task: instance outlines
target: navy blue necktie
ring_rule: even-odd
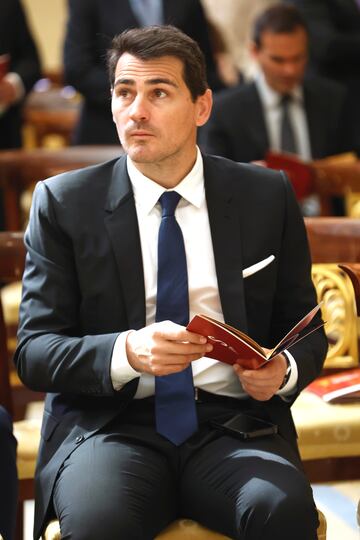
[[[181,197],[178,193],[171,191],[163,193],[159,200],[162,207],[162,218],[159,230],[158,247],[157,301],[156,310],[156,322],[170,320],[181,325],[187,325],[189,317],[189,309],[188,286],[186,258],[183,236],[174,214],[177,205]],[[180,445],[194,433],[198,427],[191,365],[179,373],[155,377],[155,407],[157,432],[164,436],[176,445]]]

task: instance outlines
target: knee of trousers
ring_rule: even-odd
[[[247,497],[247,504],[238,515],[238,529],[239,537],[248,540],[260,539],[264,540],[286,540],[290,538],[294,540],[311,540],[316,538],[316,531],[318,524],[318,517],[310,486],[304,481],[287,487],[285,491],[280,485],[259,485]]]

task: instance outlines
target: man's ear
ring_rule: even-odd
[[[204,94],[198,97],[196,103],[196,123],[197,127],[203,126],[207,121],[211,113],[213,100],[212,97],[212,91],[208,88],[204,93]]]

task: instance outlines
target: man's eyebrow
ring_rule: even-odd
[[[149,79],[145,81],[145,84],[150,85],[154,85],[163,84],[172,86],[176,88],[179,86],[172,80],[167,78],[157,77],[158,78]],[[126,78],[119,78],[114,82],[114,87],[121,85],[133,86],[135,85],[135,81],[134,79]]]

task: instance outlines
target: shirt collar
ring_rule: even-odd
[[[166,189],[144,175],[138,170],[128,155],[127,158],[127,168],[134,195],[136,205],[146,214],[149,214],[156,204],[163,192],[167,191]],[[203,169],[203,160],[199,148],[197,148],[197,156],[195,164],[191,170],[180,183],[173,189],[178,193],[189,203],[200,209],[205,197]]]
[[[259,92],[260,96],[265,108],[270,109],[278,107],[280,103],[282,95],[277,92],[269,86],[266,80],[263,72],[259,70],[255,79],[255,83]],[[292,98],[298,103],[303,104],[303,89],[301,85],[297,85],[291,93]]]

